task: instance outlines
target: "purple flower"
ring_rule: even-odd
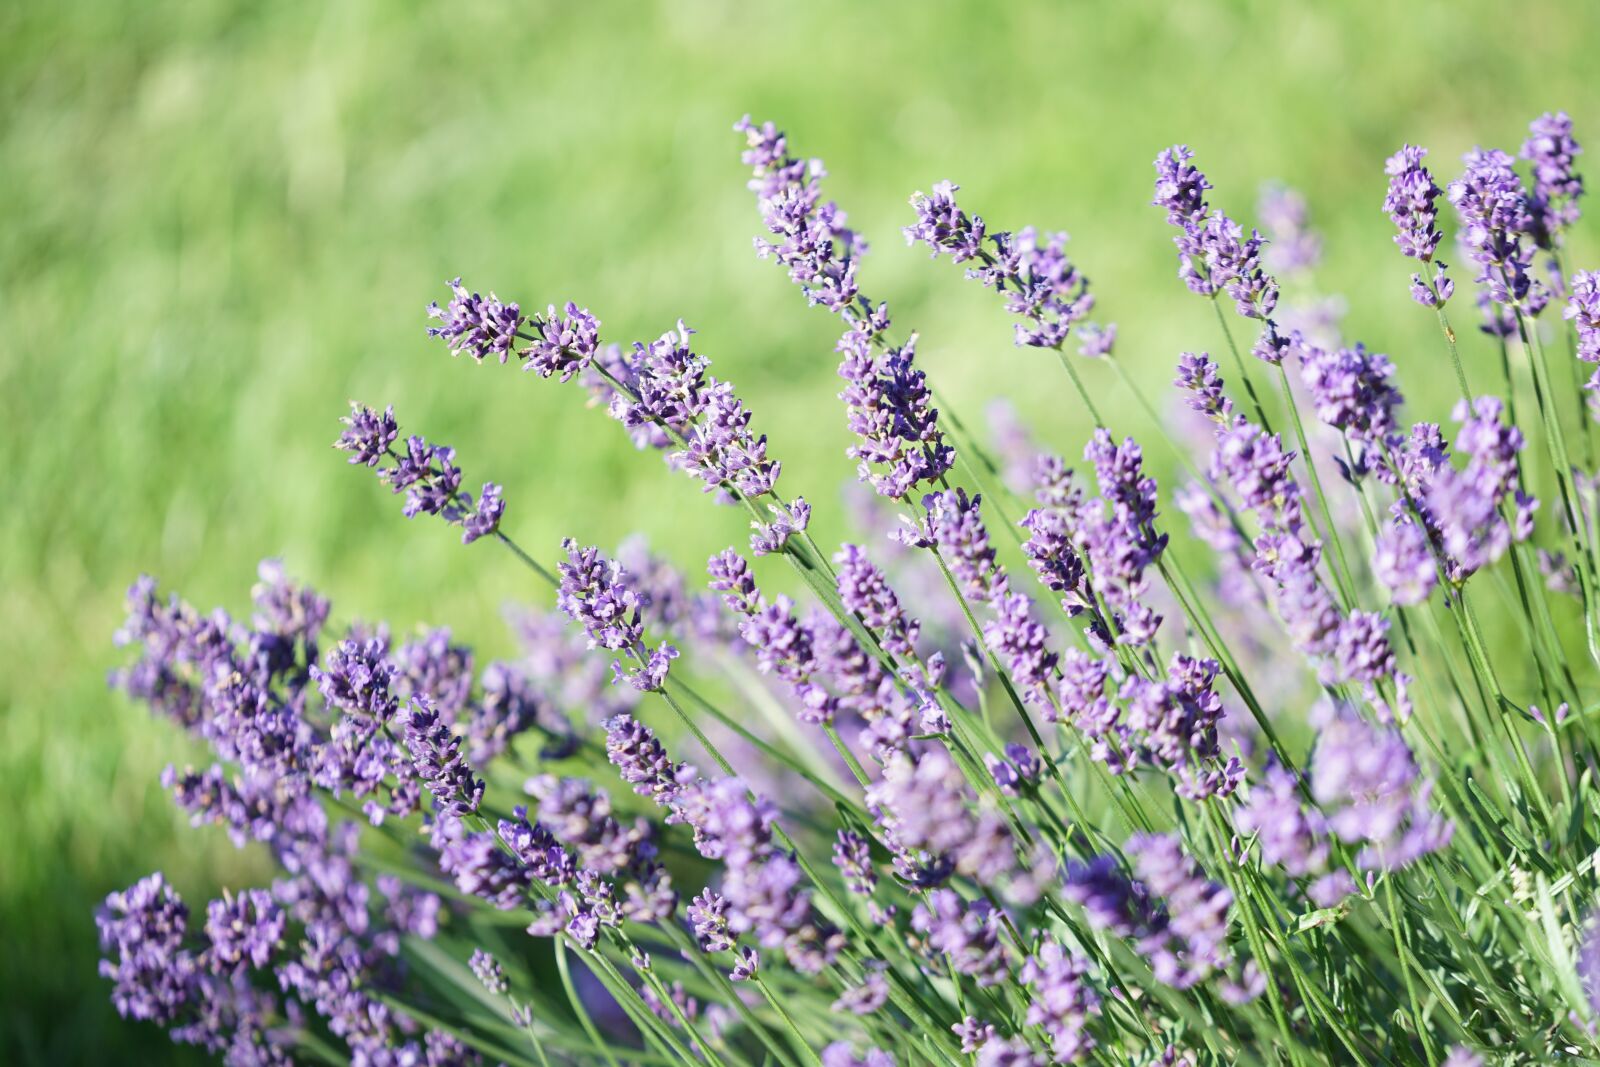
[[[1495,305],[1511,309],[1520,306],[1533,315],[1542,309],[1548,296],[1542,285],[1537,284],[1530,274],[1533,251],[1522,242],[1533,225],[1526,193],[1509,157],[1504,151],[1476,149],[1465,156],[1466,170],[1462,177],[1451,183],[1446,192],[1461,221],[1463,245],[1479,269],[1476,278]]]
[[[1442,233],[1438,226],[1436,202],[1442,191],[1423,162],[1428,149],[1405,145],[1385,162],[1385,170],[1389,177],[1389,183],[1383,206],[1398,231],[1394,239],[1404,256],[1430,264],[1442,238]]]
[[[1180,355],[1177,377],[1173,384],[1186,393],[1184,400],[1187,406],[1225,428],[1232,423],[1233,404],[1223,391],[1223,382],[1215,362],[1205,353],[1196,354],[1187,352]]]
[[[915,643],[920,631],[920,622],[907,614],[881,569],[872,562],[860,546],[846,543],[833,558],[837,568],[837,588],[844,608],[858,616],[864,625],[877,636],[885,651],[894,656],[915,657]]]
[[[226,894],[208,903],[205,932],[210,944],[205,959],[216,973],[228,973],[248,963],[252,968],[263,968],[283,939],[285,924],[284,913],[265,890],[251,889],[237,895]]]
[[[508,987],[503,968],[493,956],[481,948],[475,948],[469,960],[470,969],[487,991],[492,995],[504,995]]]
[[[969,498],[964,489],[958,487],[925,496],[921,502],[927,513],[924,532],[926,543],[937,548],[964,595],[975,602],[986,602],[1006,591],[1008,581],[999,565],[980,513],[981,495]]]
[[[828,1045],[821,1054],[821,1067],[895,1067],[895,1061],[892,1056],[878,1048],[870,1048],[858,1058],[849,1042],[838,1041]]]
[[[1060,349],[1074,326],[1084,320],[1095,304],[1086,279],[1065,255],[1066,233],[1042,234],[1031,226],[1016,232],[987,233],[982,219],[970,220],[954,202],[955,185],[945,182],[935,186],[933,195],[916,194],[911,202],[918,215],[918,222],[905,230],[909,243],[924,241],[936,255],[946,251],[956,263],[976,258],[981,263],[968,271],[968,276],[1004,294],[1008,311],[1022,320],[1015,328],[1016,345]],[[1109,350],[1115,334],[1113,328],[1097,329],[1097,335],[1088,340],[1089,354],[1102,355]],[[992,253],[984,250],[985,239],[992,247]]]
[[[961,1052],[969,1055],[976,1052],[996,1036],[996,1028],[991,1024],[985,1023],[973,1016],[966,1016],[962,1022],[951,1027],[952,1031],[961,1039]]]
[[[1095,465],[1103,506],[1086,508],[1082,515],[1080,536],[1087,551],[1098,586],[1112,614],[1121,641],[1132,646],[1151,642],[1162,619],[1141,600],[1146,590],[1145,571],[1157,562],[1165,549],[1168,536],[1155,532],[1157,489],[1155,481],[1144,474],[1141,449],[1131,437],[1115,445],[1108,431],[1101,427],[1085,450],[1085,458]]]
[[[1280,866],[1290,875],[1297,878],[1318,874],[1324,870],[1329,854],[1329,847],[1326,841],[1326,824],[1319,811],[1303,806],[1296,776],[1273,761],[1252,788],[1246,802],[1236,810],[1235,824],[1239,832],[1256,835],[1265,862]]]
[[[1425,601],[1437,582],[1437,570],[1429,546],[1427,533],[1419,523],[1395,519],[1386,523],[1377,536],[1374,547],[1373,570],[1377,578],[1391,591],[1393,602],[1399,605],[1415,605]]]
[[[496,533],[505,510],[501,487],[493,483],[485,483],[475,506],[469,494],[460,494],[463,508],[472,508],[462,516],[462,544],[469,544],[482,537]]]
[[[844,354],[838,373],[847,383],[839,397],[846,403],[848,428],[859,439],[846,453],[858,462],[858,476],[883,496],[900,500],[923,483],[937,481],[954,466],[954,451],[944,441],[923,372],[914,367],[915,337],[875,358],[871,337],[858,327],[845,333],[837,349]]]
[[[643,692],[663,689],[670,660],[677,655],[677,650],[665,644],[651,651],[645,644],[640,601],[618,563],[605,559],[595,546],[581,548],[570,538],[562,542],[569,560],[559,564],[560,586],[557,601],[560,608],[568,617],[582,626],[591,646],[626,651],[639,665],[625,671],[619,663],[613,665],[616,675]]]
[[[1049,633],[1032,615],[1032,600],[1023,594],[1003,593],[995,597],[991,604],[995,615],[982,626],[984,641],[1004,663],[1019,691],[1028,701],[1042,706],[1049,705],[1049,686],[1059,657],[1049,650]]]
[[[623,780],[631,784],[638,795],[650,797],[657,805],[669,806],[674,802],[683,784],[694,777],[693,768],[686,764],[672,764],[664,747],[651,730],[626,714],[620,714],[605,721],[607,758],[618,770]]]
[[[351,402],[351,414],[340,419],[346,428],[335,443],[335,447],[352,453],[348,463],[376,467],[381,459],[388,454],[398,435],[398,427],[391,404],[380,414],[374,409]]]
[[[164,1022],[172,1021],[192,996],[197,973],[194,957],[182,947],[187,930],[188,909],[158,871],[122,891],[109,894],[96,916],[102,949],[111,957],[100,961],[100,974],[114,983],[112,999],[123,1018]]]
[[[1370,465],[1368,450],[1381,451],[1389,446],[1396,432],[1395,412],[1404,399],[1391,383],[1394,369],[1387,356],[1370,352],[1359,343],[1354,346],[1327,351],[1312,345],[1301,345],[1303,378],[1319,419],[1342,432],[1355,447],[1357,459],[1354,475],[1362,474]]]
[[[493,483],[485,483],[476,505],[470,493],[461,491],[462,471],[454,462],[454,449],[432,444],[417,434],[406,438],[404,450],[397,452],[393,446],[399,431],[390,406],[381,416],[372,409],[352,402],[352,413],[341,420],[346,427],[334,447],[353,453],[349,462],[376,468],[379,480],[388,485],[393,493],[405,493],[403,512],[408,518],[424,513],[441,516],[448,523],[462,527],[464,545],[497,531],[505,506],[501,488]],[[386,459],[392,460],[392,466],[381,463]]]
[[[791,279],[802,287],[809,301],[840,314],[858,304],[859,292],[855,278],[856,261],[866,250],[865,243],[845,225],[845,214],[832,202],[821,202],[820,180],[827,175],[820,160],[790,157],[786,138],[769,122],[757,126],[746,115],[733,129],[746,135],[747,150],[741,160],[752,168],[751,190],[756,192],[763,219],[774,240],[757,240],[756,247],[759,256],[773,259],[786,268]]]
[[[1320,262],[1322,251],[1321,237],[1309,226],[1309,214],[1305,198],[1295,190],[1279,184],[1268,184],[1262,187],[1258,203],[1257,213],[1266,229],[1270,243],[1265,256],[1265,265],[1280,274],[1298,274],[1311,270]]]
[[[1329,829],[1346,843],[1361,846],[1355,861],[1364,870],[1395,870],[1447,846],[1454,827],[1428,807],[1432,784],[1424,780],[1407,744],[1396,730],[1368,725],[1349,708],[1326,701],[1314,711],[1313,721],[1320,731],[1311,763],[1309,783],[1312,797],[1327,815]]]
[[[706,888],[693,899],[687,909],[687,915],[700,948],[706,952],[716,952],[734,948],[736,941],[728,926],[726,901],[718,894]]]
[[[885,1006],[889,999],[888,983],[881,970],[867,970],[860,984],[849,987],[832,1005],[830,1009],[836,1012],[845,1011],[862,1016],[874,1014]]]
[[[951,889],[935,889],[913,911],[912,928],[925,937],[928,953],[934,957],[946,956],[956,974],[972,976],[980,987],[993,985],[1006,978],[1009,967],[1008,954],[1002,941],[1000,915],[987,900],[964,901]]]
[[[440,326],[428,328],[428,336],[443,338],[453,355],[465,352],[479,362],[490,356],[497,356],[503,365],[512,351],[522,317],[518,305],[502,303],[492,292],[487,298],[468,291],[459,278],[447,283],[454,295],[446,307],[442,308],[436,303],[430,304],[427,310],[428,317],[439,320]]]
[[[833,862],[843,876],[846,887],[850,892],[868,897],[874,893],[877,883],[877,875],[872,863],[869,840],[854,830],[841,829],[837,833],[832,855]]]
[[[552,304],[544,316],[535,316],[529,323],[539,338],[530,344],[525,353],[524,370],[531,370],[545,379],[558,374],[562,382],[568,381],[574,376],[588,370],[599,348],[598,332],[601,323],[588,311],[568,300],[560,314]]]
[[[405,740],[416,776],[434,797],[441,813],[457,818],[477,812],[485,789],[484,782],[476,777],[459,752],[459,740],[432,702],[419,698],[413,700],[405,721]]]
[[[1064,949],[1054,939],[1047,939],[1024,964],[1018,977],[1030,990],[1026,1020],[1028,1025],[1041,1027],[1050,1039],[1054,1063],[1078,1063],[1097,1044],[1088,1029],[1091,1019],[1100,1015],[1100,998],[1088,982],[1089,963],[1085,958]]]
[[[1462,425],[1457,435],[1457,448],[1470,457],[1466,467],[1458,470],[1441,459],[1433,467],[1431,479],[1419,485],[1428,520],[1437,528],[1442,550],[1449,558],[1454,582],[1499,559],[1514,540],[1522,540],[1531,533],[1531,515],[1538,502],[1523,496],[1517,488],[1517,456],[1526,443],[1519,429],[1501,421],[1503,406],[1498,398],[1487,396],[1475,398],[1470,407],[1465,400],[1458,402],[1452,416]],[[1511,499],[1520,515],[1516,525],[1507,522],[1501,512],[1502,504]]]
[[[385,723],[398,708],[398,699],[391,689],[399,675],[399,670],[388,657],[386,643],[375,638],[362,642],[347,638],[329,653],[325,671],[312,664],[309,670],[327,704],[350,713],[364,716]]]
[[[703,480],[707,493],[729,484],[747,497],[759,497],[773,492],[781,465],[767,457],[765,436],[756,437],[749,428],[752,415],[734,394],[730,384],[712,379],[706,394],[700,418],[687,433],[687,444],[684,450],[673,454],[672,459]]]
[[[1246,237],[1241,227],[1222,212],[1211,213],[1202,196],[1211,186],[1205,176],[1190,164],[1193,154],[1185,145],[1164,150],[1155,161],[1157,175],[1153,205],[1167,209],[1168,222],[1181,231],[1173,238],[1180,257],[1179,275],[1191,291],[1207,297],[1223,291],[1234,300],[1240,316],[1269,322],[1277,303],[1278,283],[1260,266],[1264,239],[1254,230]]]
[[[905,880],[923,886],[941,884],[953,871],[989,883],[1008,873],[1016,864],[1015,844],[1002,820],[991,810],[972,811],[973,798],[959,767],[943,748],[932,748],[913,758],[909,751],[894,754],[885,764],[882,779],[869,787],[867,800],[881,830],[880,837],[893,853],[897,872]]]
[[[1067,517],[1061,508],[1041,508],[1029,511],[1018,524],[1030,533],[1022,548],[1023,553],[1045,587],[1060,595],[1063,609],[1072,617],[1097,607],[1081,557],[1073,545]]]
[[[1190,164],[1194,153],[1185,145],[1178,145],[1162,151],[1155,161],[1157,175],[1153,205],[1166,208],[1169,225],[1187,226],[1203,220],[1208,212],[1203,194],[1212,187],[1205,175]]]
[[[1564,112],[1544,114],[1530,123],[1528,140],[1523,143],[1520,156],[1532,164],[1533,186],[1530,205],[1534,239],[1541,248],[1552,248],[1559,244],[1563,231],[1575,224],[1581,215],[1577,202],[1585,194],[1583,179],[1575,170],[1575,159],[1583,150],[1572,136],[1572,119]]]
[[[1162,901],[1166,921],[1140,938],[1140,947],[1150,963],[1157,980],[1180,989],[1192,987],[1213,972],[1225,969],[1232,960],[1226,945],[1232,894],[1225,888],[1205,879],[1194,860],[1183,851],[1178,835],[1137,835],[1125,845],[1146,892]]]
[[[957,205],[954,194],[960,187],[946,180],[933,185],[931,194],[915,193],[910,200],[917,217],[914,224],[903,229],[909,246],[921,242],[928,245],[934,258],[942,252],[950,254],[953,262],[959,263],[982,256],[987,230],[981,217],[970,217]]]
[[[1600,364],[1600,271],[1581,271],[1574,274],[1571,281],[1571,293],[1563,316],[1572,322],[1577,336],[1577,357],[1587,363]],[[1597,379],[1591,377],[1590,388],[1595,388]]]

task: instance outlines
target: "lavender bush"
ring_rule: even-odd
[[[1171,419],[1116,357],[1117,335],[1061,233],[995,227],[963,207],[949,181],[914,196],[905,235],[1003,297],[1018,347],[1050,350],[1095,426],[1076,470],[1000,407],[986,448],[916,364],[917,336],[863,291],[866,243],[822,190],[825,171],[771,124],[737,124],[764,230],[755,247],[838,322],[842,408],[864,507],[859,541],[823,547],[752,413],[679,324],[651,342],[611,343],[598,315],[569,301],[532,310],[453,281],[428,330],[453,355],[527,369],[603,407],[635,444],[749,518],[752,534],[689,577],[641,548],[518,544],[515,506],[492,482],[472,492],[453,449],[402,432],[393,410],[353,405],[336,445],[419,513],[507,549],[484,564],[528,567],[554,605],[512,611],[524,656],[484,665],[445,628],[406,635],[347,618],[272,561],[262,565],[248,618],[199,611],[140,578],[118,639],[138,651],[111,681],[210,746],[210,766],[169,768],[163,782],[194,820],[270,850],[281,875],[191,910],[157,872],[107,899],[97,919],[116,1008],[232,1062],[902,1065],[1600,1063],[1600,938],[1594,926],[1600,640],[1595,446],[1600,353],[1600,281],[1565,256],[1584,191],[1568,117],[1535,119],[1518,156],[1479,148],[1442,187],[1421,148],[1404,145],[1385,165],[1396,280],[1440,321],[1441,350],[1400,360],[1410,374],[1448,359],[1461,394],[1447,425],[1407,420],[1397,362],[1341,334],[1337,314],[1311,283],[1322,246],[1302,197],[1269,187],[1253,229],[1209,203],[1212,185],[1184,145],[1156,157],[1152,202],[1173,229],[1179,279],[1214,308],[1227,368],[1201,350],[1177,355]],[[1159,486],[1142,447],[1102,418],[1090,385],[1110,370],[1165,428],[1186,476]],[[1500,377],[1471,382],[1452,325],[1468,276]],[[1485,636],[1490,612],[1511,638]],[[1459,255],[1443,242],[1453,212]]]

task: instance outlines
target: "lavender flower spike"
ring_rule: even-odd
[[[1390,179],[1383,206],[1398,231],[1394,239],[1404,256],[1435,266],[1431,281],[1421,273],[1413,274],[1411,290],[1414,299],[1425,306],[1442,307],[1453,292],[1454,284],[1445,274],[1446,264],[1433,258],[1443,235],[1438,226],[1436,202],[1442,192],[1422,160],[1428,155],[1425,148],[1406,145],[1386,161],[1385,169]]]
[[[624,669],[619,661],[613,665],[614,674],[641,691],[657,691],[664,687],[671,660],[679,654],[675,647],[663,644],[652,650],[645,645],[640,601],[618,563],[605,559],[594,546],[583,548],[570,538],[562,542],[569,560],[559,564],[560,582],[558,605],[567,616],[582,626],[589,639],[590,646],[625,651],[637,662],[635,667]]]
[[[376,410],[351,401],[351,414],[340,419],[345,427],[334,447],[352,453],[349,463],[371,467],[394,494],[405,493],[404,514],[409,518],[421,513],[440,515],[449,524],[461,527],[463,545],[497,532],[506,507],[501,488],[493,483],[485,483],[476,503],[471,493],[461,490],[462,471],[455,463],[452,447],[433,445],[420,436],[407,437],[403,452],[393,448],[399,433],[392,406],[380,414]]]
[[[516,303],[503,303],[492,293],[486,298],[467,290],[457,278],[448,283],[454,296],[443,309],[436,303],[430,304],[427,311],[429,317],[439,320],[440,325],[428,329],[428,336],[443,338],[454,356],[464,352],[480,363],[487,357],[496,356],[503,365],[514,351],[516,335],[523,318]]]
[[[1530,124],[1528,137],[1521,149],[1521,157],[1532,164],[1533,186],[1530,207],[1533,218],[1533,236],[1540,248],[1550,249],[1558,246],[1565,230],[1576,224],[1581,214],[1578,201],[1585,193],[1583,178],[1575,171],[1575,162],[1582,149],[1572,136],[1573,122],[1566,112],[1544,113]]]

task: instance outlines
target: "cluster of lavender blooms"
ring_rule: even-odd
[[[779,492],[780,460],[730,383],[711,376],[685,325],[627,347],[602,342],[600,320],[570,300],[536,313],[454,282],[427,331],[452,352],[580,385],[630,436],[750,519],[749,550],[721,548],[696,579],[632,540],[612,555],[573,539],[532,551],[514,540],[499,486],[465,494],[452,449],[401,436],[393,410],[353,405],[336,444],[419,513],[506,548],[489,566],[526,567],[532,603],[508,612],[523,655],[482,665],[450,629],[333,622],[329,602],[265,562],[248,619],[198,611],[140,578],[118,641],[139,651],[111,682],[211,750],[209,765],[168,769],[161,781],[194,822],[271,856],[279,874],[269,885],[229,888],[195,914],[159,872],[109,896],[96,918],[115,1007],[235,1064],[706,1063],[713,1067],[1242,1063],[1476,1065],[1600,1056],[1600,875],[1595,874],[1593,705],[1600,659],[1594,471],[1576,466],[1600,436],[1582,405],[1559,405],[1545,344],[1567,328],[1575,363],[1600,364],[1600,275],[1563,264],[1584,191],[1571,119],[1556,113],[1534,121],[1520,157],[1479,148],[1443,189],[1409,144],[1388,160],[1385,202],[1417,301],[1440,312],[1441,352],[1390,358],[1279,297],[1313,294],[1323,244],[1298,193],[1269,186],[1253,230],[1206,202],[1213,185],[1181,144],[1158,155],[1153,199],[1173,227],[1185,288],[1213,300],[1235,375],[1198,350],[1178,357],[1171,444],[1192,468],[1175,491],[1139,441],[1101,417],[1082,378],[1111,367],[1151,413],[1059,232],[990,230],[945,181],[916,196],[906,235],[1005,296],[1017,346],[1053,349],[1094,427],[1082,445],[1083,477],[1004,410],[993,458],[916,363],[917,334],[892,337],[888,306],[861,293],[868,247],[822,190],[827,171],[770,123],[738,123],[764,233],[755,248],[840,322],[841,418],[858,495],[872,504],[860,538],[825,549],[811,531],[812,505]],[[1425,358],[1457,360],[1439,199],[1454,206],[1499,365],[1527,362],[1533,395],[1507,370],[1503,395],[1461,387],[1450,430],[1405,418],[1401,381]],[[1233,340],[1220,297],[1260,328],[1252,350],[1279,380],[1284,439]],[[1561,507],[1542,511],[1534,492],[1553,482]],[[1169,530],[1166,492],[1194,537]]]

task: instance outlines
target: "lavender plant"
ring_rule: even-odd
[[[914,197],[906,235],[1003,296],[1018,347],[1052,350],[1096,429],[1081,447],[1083,475],[1007,413],[992,450],[973,438],[917,361],[918,338],[863,292],[867,244],[823,191],[824,169],[771,124],[738,123],[764,233],[755,246],[839,324],[840,398],[857,480],[877,503],[858,541],[827,549],[811,535],[812,505],[780,488],[781,460],[681,322],[652,342],[609,343],[597,316],[567,300],[535,313],[453,282],[428,331],[455,356],[520,366],[595,399],[634,442],[750,518],[750,542],[718,552],[697,579],[640,549],[518,544],[513,502],[492,482],[470,495],[452,449],[401,433],[393,410],[354,405],[335,444],[419,513],[507,549],[484,567],[527,567],[546,595],[510,615],[525,654],[484,665],[445,628],[411,634],[335,619],[328,601],[265,562],[246,617],[200,611],[139,578],[118,641],[138,651],[111,682],[209,747],[210,765],[168,769],[162,781],[193,821],[269,851],[280,875],[191,910],[158,872],[107,898],[97,918],[115,1006],[231,1063],[868,1065],[1600,1063],[1600,928],[1596,928],[1600,630],[1594,504],[1600,469],[1574,464],[1567,440],[1594,437],[1596,380],[1553,374],[1557,335],[1569,331],[1574,364],[1600,362],[1600,282],[1563,259],[1584,190],[1568,117],[1535,119],[1521,157],[1478,149],[1443,189],[1411,145],[1389,158],[1384,200],[1417,302],[1438,313],[1442,350],[1393,360],[1341,332],[1312,286],[1322,246],[1302,197],[1271,186],[1261,201],[1266,237],[1207,202],[1214,188],[1184,145],[1159,153],[1152,201],[1176,230],[1178,278],[1212,306],[1231,373],[1201,350],[1180,355],[1164,428],[1188,480],[1163,487],[1140,444],[1105,421],[1090,388],[1108,366],[1152,415],[1158,406],[1115,355],[1116,326],[1091,322],[1097,299],[1059,232],[996,230],[958,204],[950,181]],[[1502,374],[1498,392],[1471,388],[1450,326],[1441,198],[1451,204]],[[1462,393],[1448,424],[1407,421],[1401,379],[1448,355]],[[1252,323],[1254,369],[1231,332],[1233,316]]]

